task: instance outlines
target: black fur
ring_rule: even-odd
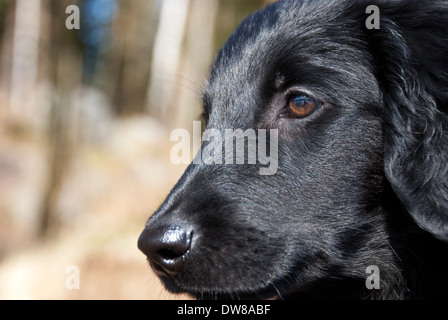
[[[182,272],[173,277],[160,276],[168,290],[186,293],[199,298],[314,298],[403,299],[438,298],[448,296],[448,251],[445,243],[448,239],[448,2],[443,0],[402,0],[398,1],[360,0],[333,0],[327,1],[293,0],[278,2],[248,17],[230,38],[219,53],[204,91],[204,105],[207,128],[252,128],[279,129],[279,168],[274,176],[259,175],[259,165],[190,165],[163,205],[148,221],[147,228],[165,224],[189,226],[193,231],[193,239]],[[291,118],[286,107],[289,94],[304,91],[321,101],[321,107],[309,117],[301,119]],[[367,5],[379,6],[381,16],[380,29],[368,30],[365,25]],[[366,289],[366,267],[376,264],[380,271],[380,289]]]

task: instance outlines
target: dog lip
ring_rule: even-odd
[[[158,264],[151,262],[149,262],[150,265],[155,274],[160,277],[167,277],[171,279],[173,279],[173,275],[169,273],[160,266]]]

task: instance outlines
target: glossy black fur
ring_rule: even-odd
[[[159,209],[148,221],[148,227],[166,224],[178,225],[193,231],[193,237],[182,272],[173,277],[160,276],[169,291],[188,293],[197,298],[297,298],[410,299],[448,297],[448,251],[445,243],[448,237],[448,2],[443,0],[404,0],[398,1],[354,0],[292,0],[278,2],[248,17],[219,52],[204,91],[204,113],[208,129],[249,128],[279,129],[279,168],[274,176],[259,175],[259,165],[191,165]],[[290,118],[286,107],[288,95],[304,91],[311,94],[321,102],[319,109],[309,117],[301,119]],[[381,19],[380,30],[368,30],[365,25],[367,5],[379,6]],[[366,268],[371,265],[379,266],[380,274],[380,289],[366,289]]]

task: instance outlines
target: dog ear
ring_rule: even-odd
[[[440,239],[448,241],[448,36],[448,5],[440,3],[438,8],[427,3],[419,6],[415,1],[408,1],[408,8],[395,8],[396,11],[382,12],[380,30],[368,30],[371,49],[374,53],[378,79],[382,90],[384,110],[385,157],[384,162],[386,176],[398,197],[418,225]]]

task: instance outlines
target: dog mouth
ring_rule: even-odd
[[[272,295],[272,292],[265,292],[262,288],[262,290],[255,292],[237,292],[229,293],[207,292],[202,292],[191,294],[195,299],[200,300],[275,300],[282,299],[282,297],[278,295]]]
[[[265,288],[261,288],[251,291],[225,291],[217,290],[199,289],[187,290],[183,289],[179,286],[177,284],[173,283],[171,279],[161,278],[164,285],[167,290],[173,293],[179,294],[183,293],[189,295],[194,299],[199,300],[272,300],[283,299],[283,295],[278,292],[274,285],[269,286]],[[168,285],[167,282],[171,282]]]
[[[191,287],[187,286],[183,283],[178,281],[176,277],[172,277],[156,266],[150,265],[158,276],[166,290],[175,294],[186,294],[197,300],[274,300],[283,299],[292,290],[284,285],[288,282],[283,280],[273,282],[257,288],[249,290],[232,290],[228,288],[211,288]]]

